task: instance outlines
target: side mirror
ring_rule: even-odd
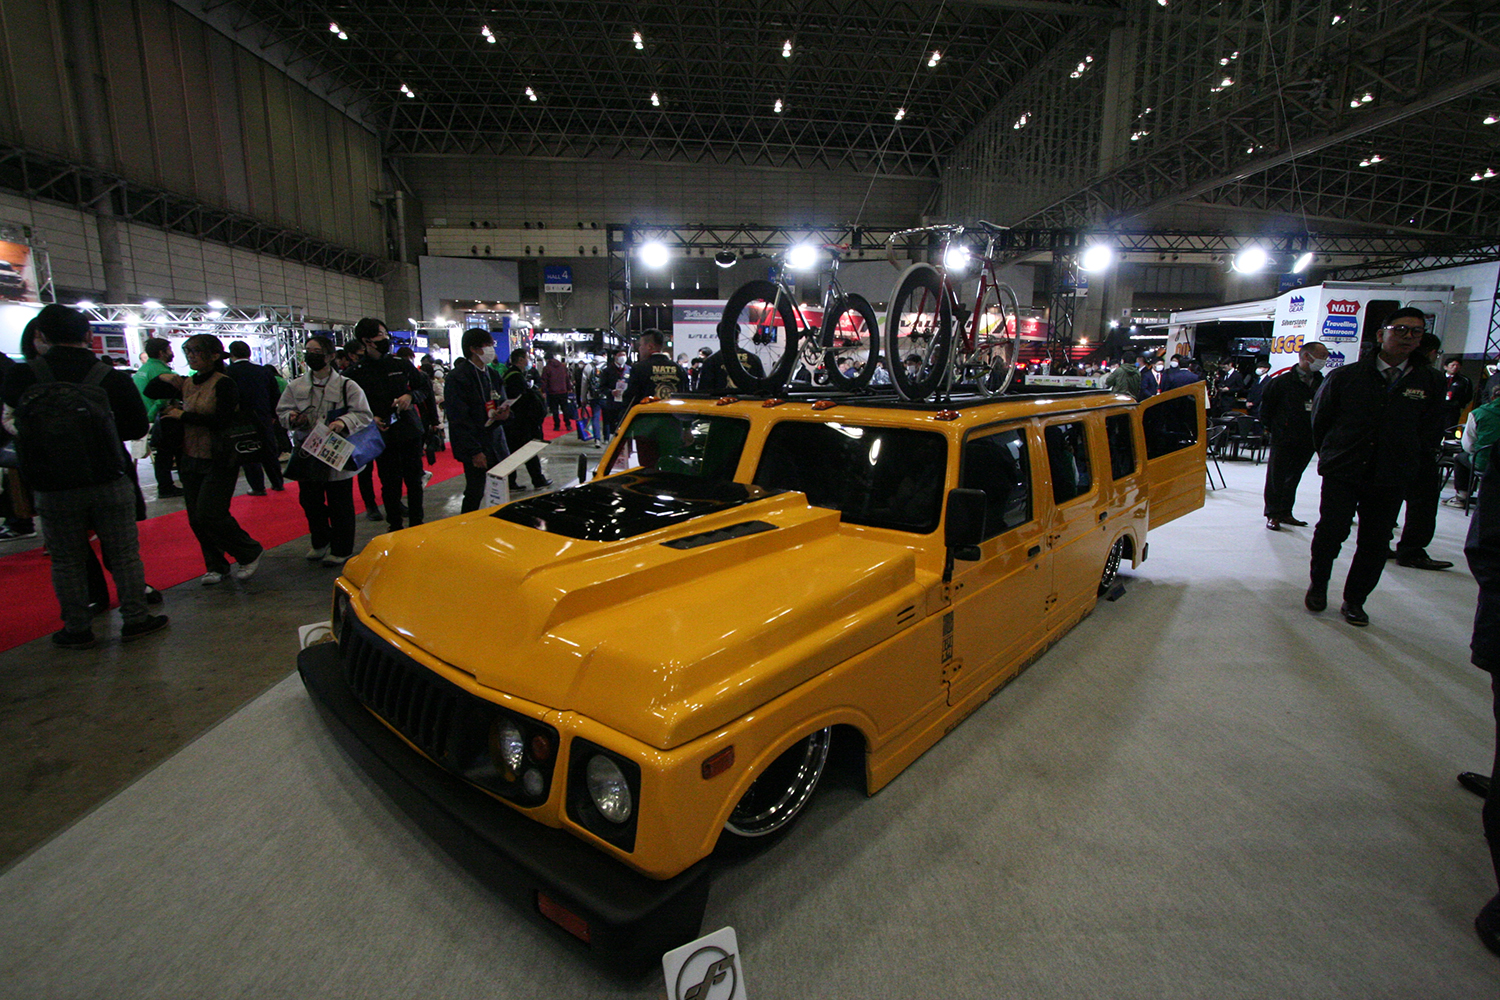
[[[956,488],[948,492],[945,519],[945,545],[952,550],[956,558],[971,561],[978,560],[980,556],[979,545],[985,537],[986,510],[988,503],[987,496],[983,490]]]

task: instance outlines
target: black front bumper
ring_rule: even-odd
[[[540,824],[499,802],[417,753],[366,710],[348,686],[337,645],[327,642],[304,649],[298,656],[298,670],[318,709],[346,751],[422,829],[489,888],[574,943],[582,946],[606,965],[640,971],[658,962],[664,952],[694,939],[699,933],[710,883],[708,862],[702,861],[670,880],[656,881],[631,870],[567,832]],[[537,895],[543,894],[588,924],[587,944],[541,916]]]

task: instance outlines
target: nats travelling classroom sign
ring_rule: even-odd
[[[1270,362],[1272,372],[1278,372],[1297,363],[1299,351],[1304,343],[1317,341],[1325,344],[1330,352],[1326,371],[1359,360],[1361,342],[1366,336],[1370,302],[1380,302],[1421,308],[1429,317],[1429,328],[1441,337],[1453,289],[1453,285],[1405,285],[1363,282],[1328,282],[1323,284],[1298,288],[1278,296],[1272,332]]]

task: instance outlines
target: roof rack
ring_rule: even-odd
[[[838,390],[825,387],[789,388],[782,392],[770,394],[742,393],[680,393],[673,398],[686,399],[719,399],[731,395],[747,400],[781,399],[790,402],[813,403],[822,400],[879,408],[903,409],[921,411],[960,410],[970,407],[1041,397],[1073,397],[1097,395],[1117,395],[1112,390],[1100,388],[1074,388],[1051,386],[1022,386],[1011,387],[1003,396],[986,396],[973,391],[938,394],[924,401],[907,401],[896,394],[893,387],[883,386],[854,391]]]

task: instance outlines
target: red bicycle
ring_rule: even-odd
[[[893,234],[888,241],[888,252],[895,263],[900,239],[921,235],[938,235],[941,266],[918,261],[906,268],[896,283],[886,321],[886,363],[898,393],[906,400],[921,401],[939,391],[970,385],[983,396],[1004,394],[1013,380],[1019,353],[1020,328],[1019,301],[1014,289],[997,277],[996,242],[1006,228],[982,221],[976,224],[984,244],[964,239],[969,230],[961,224],[923,227]],[[979,267],[972,309],[955,324],[955,316],[960,316],[959,284],[977,261]]]

